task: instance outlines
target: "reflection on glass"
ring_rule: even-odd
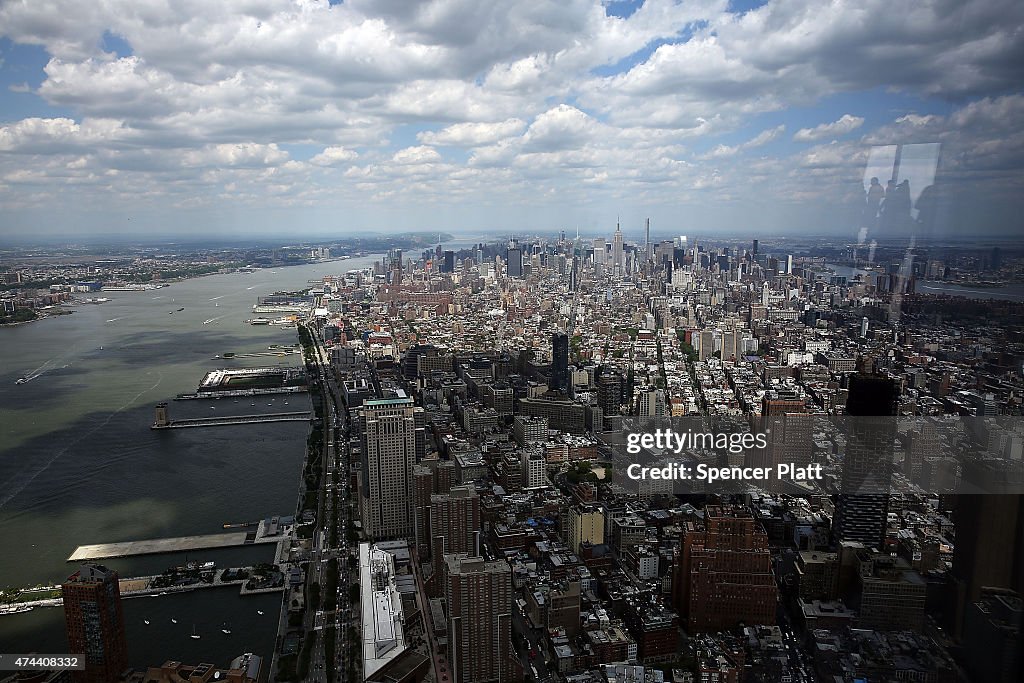
[[[941,143],[904,144],[900,148],[898,165],[895,170],[899,187],[909,185],[910,212],[912,219],[917,220],[923,204],[928,202],[933,190]],[[920,201],[923,196],[926,202]]]

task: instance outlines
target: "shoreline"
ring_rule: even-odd
[[[173,284],[215,275],[252,274],[265,270],[271,270],[281,267],[294,267],[330,263],[374,256],[376,254],[367,254],[363,255],[334,257],[302,263],[288,264],[281,264],[249,271],[234,270],[226,273],[215,272],[203,273],[188,277],[161,280],[162,286],[154,287],[154,289],[160,289],[168,287]],[[53,316],[70,315],[76,311],[61,309],[60,313],[42,314],[31,320],[20,321],[7,323],[0,323],[0,328],[13,327],[36,322]],[[88,302],[73,298],[54,307],[65,306],[85,305],[91,303],[103,305],[96,302]],[[141,284],[153,284],[151,283],[137,283]]]
[[[33,319],[13,322],[0,322],[0,328],[14,327],[33,323],[53,317],[56,317],[73,314],[75,311],[61,309],[63,312],[40,315]]]

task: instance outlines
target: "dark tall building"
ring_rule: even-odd
[[[836,535],[839,541],[856,541],[871,547],[883,548],[886,528],[891,479],[892,450],[896,431],[895,417],[897,413],[898,385],[890,377],[858,373],[850,376],[846,409],[847,446],[842,465],[841,488],[836,513]]]
[[[676,605],[689,633],[728,629],[743,623],[747,625],[774,624],[777,606],[777,592],[767,534],[748,511],[737,508],[709,505],[706,509],[703,529],[690,521],[684,530],[674,589]]]
[[[992,248],[990,258],[990,265],[992,270],[999,270],[1002,266],[1002,254],[1000,248],[996,246]]]
[[[434,493],[435,476],[432,470],[424,463],[413,466],[413,510],[415,538],[415,548],[420,561],[424,561],[430,556],[430,526],[429,522],[431,506],[431,499]]]
[[[446,250],[443,254],[443,260],[441,266],[441,272],[448,273],[454,272],[455,268],[455,256],[454,252],[450,250]]]
[[[1019,594],[1009,590],[994,588],[984,588],[977,600],[971,603],[968,608],[963,642],[966,665],[974,680],[989,683],[1008,683],[1020,681],[1024,670],[1024,650],[1021,646],[1021,636],[1024,625],[1024,601]]]
[[[509,248],[507,254],[507,275],[510,277],[519,278],[523,278],[523,251],[519,248]]]
[[[754,239],[752,243],[752,253],[754,256],[758,255],[759,247],[759,241],[758,239]]]
[[[957,577],[959,593],[957,627],[962,626],[970,605],[980,599],[983,587],[1013,590],[1024,595],[1024,496],[1009,494],[957,495],[954,511],[955,539],[952,573]]]
[[[557,333],[552,336],[552,361],[549,382],[549,389],[567,394],[569,389],[569,372],[568,368],[569,348],[569,342],[568,335],[564,333]]]
[[[464,554],[449,554],[444,557],[444,582],[448,608],[448,644],[453,683],[510,683],[513,677],[512,656],[512,592],[511,569],[506,560],[486,561],[480,557],[471,557]]]
[[[471,485],[453,486],[448,493],[432,495],[430,501],[430,517],[431,557],[436,577],[432,582],[440,588],[440,578],[443,567],[443,558],[445,554],[462,553],[475,556],[479,554],[479,536],[481,532],[480,499]]]
[[[620,411],[622,400],[623,378],[620,373],[608,367],[603,367],[597,381],[598,402],[605,416],[618,415]]]
[[[117,573],[101,565],[83,565],[79,571],[69,577],[62,585],[62,595],[66,625],[69,653],[85,655],[85,670],[72,672],[72,681],[83,683],[109,683],[118,679],[128,666],[126,636]]]

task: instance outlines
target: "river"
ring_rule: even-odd
[[[305,288],[308,280],[370,266],[377,256],[307,265],[196,278],[151,291],[103,293],[111,302],[73,307],[74,313],[0,330],[3,362],[0,366],[0,587],[59,583],[76,569],[64,559],[81,544],[219,532],[224,522],[241,522],[294,512],[308,423],[297,422],[151,431],[154,404],[193,390],[206,371],[219,367],[300,366],[300,356],[213,360],[216,354],[266,351],[269,345],[297,343],[295,329],[244,324],[258,295]],[[170,660],[226,666],[232,658],[247,651],[265,656],[268,667],[273,647],[281,595],[239,596],[236,588],[216,588],[151,598],[124,600],[130,665],[142,668]],[[0,641],[3,652],[63,653],[67,648],[61,608],[37,608],[31,612],[0,617]],[[109,560],[104,562],[124,576],[152,574],[189,559],[217,561],[219,567],[272,560],[273,546],[262,546]],[[310,409],[308,395],[171,402],[171,418]],[[23,385],[14,383],[22,376],[33,378]],[[190,638],[194,626],[201,639]],[[226,622],[231,634],[220,632]]]

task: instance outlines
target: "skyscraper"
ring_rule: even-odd
[[[624,272],[625,261],[624,260],[624,247],[623,236],[619,225],[617,222],[616,230],[613,236],[612,251],[612,265],[616,272],[620,273]]]
[[[507,252],[507,275],[510,277],[519,278],[523,278],[523,253],[521,249],[517,247],[510,247]]]
[[[890,468],[896,427],[894,417],[897,413],[898,386],[894,380],[886,376],[858,373],[850,376],[846,409],[847,446],[842,465],[841,489],[836,512],[836,534],[839,541],[856,541],[871,547],[882,547],[885,535],[891,477]]]
[[[569,353],[569,340],[567,334],[559,332],[553,335],[551,339],[552,345],[552,361],[549,382],[549,390],[568,393],[569,385],[568,357]]]
[[[593,239],[594,261],[595,264],[604,265],[606,261],[606,242],[605,238],[601,237]]]
[[[647,217],[645,225],[645,260],[649,262],[652,258],[652,255],[650,237],[650,219]]]
[[[505,683],[512,680],[511,618],[512,598],[511,568],[505,560],[487,561],[480,557],[471,557],[465,554],[449,554],[444,557],[445,589],[449,614],[448,629],[448,643],[453,683]]]
[[[769,435],[767,448],[747,450],[748,460],[753,466],[773,467],[782,462],[791,462],[801,466],[809,465],[812,459],[813,429],[814,424],[812,416],[808,414],[804,400],[798,396],[785,394],[775,390],[770,390],[762,398],[760,427]]]
[[[968,606],[964,639],[965,662],[974,680],[990,683],[1006,683],[1019,682],[1024,671],[1024,650],[1021,646],[1021,635],[1024,628],[1024,601],[1018,593],[1007,589],[986,587],[982,589],[978,599]]]
[[[446,250],[443,254],[443,258],[441,272],[448,273],[454,272],[455,268],[455,256],[454,252],[450,250]]]
[[[710,504],[706,509],[703,529],[693,522],[688,522],[684,530],[674,589],[676,605],[689,633],[721,630],[734,627],[741,622],[747,625],[774,624],[777,604],[777,588],[773,574],[768,539],[765,532],[747,510]]]
[[[419,558],[424,561],[430,557],[431,542],[430,533],[430,522],[431,500],[434,493],[435,476],[432,470],[425,462],[413,466],[413,489],[414,493],[413,514],[415,547]]]
[[[118,680],[128,665],[126,636],[117,573],[100,564],[84,565],[61,585],[69,652],[85,655],[85,670],[72,672],[72,680],[81,683],[107,683]]]
[[[445,554],[463,553],[471,555],[479,554],[478,542],[481,531],[480,500],[473,487],[468,485],[453,486],[448,494],[436,494],[431,496],[430,510],[431,557],[435,576],[433,580],[439,587],[443,564]]]
[[[598,402],[604,415],[618,415],[621,409],[622,397],[623,378],[621,374],[612,368],[604,366],[601,370],[597,383]]]
[[[361,488],[360,508],[362,521],[367,535],[376,540],[414,538],[412,503],[414,499],[413,482],[413,467],[416,463],[417,443],[417,413],[422,414],[422,409],[415,406],[411,397],[401,396],[393,398],[365,400],[362,407],[363,431],[363,484]]]
[[[1024,497],[1012,494],[957,495],[953,515],[956,536],[952,572],[958,581],[957,628],[963,625],[965,613],[970,610],[970,605],[981,597],[983,587],[1010,589],[1024,595]]]

